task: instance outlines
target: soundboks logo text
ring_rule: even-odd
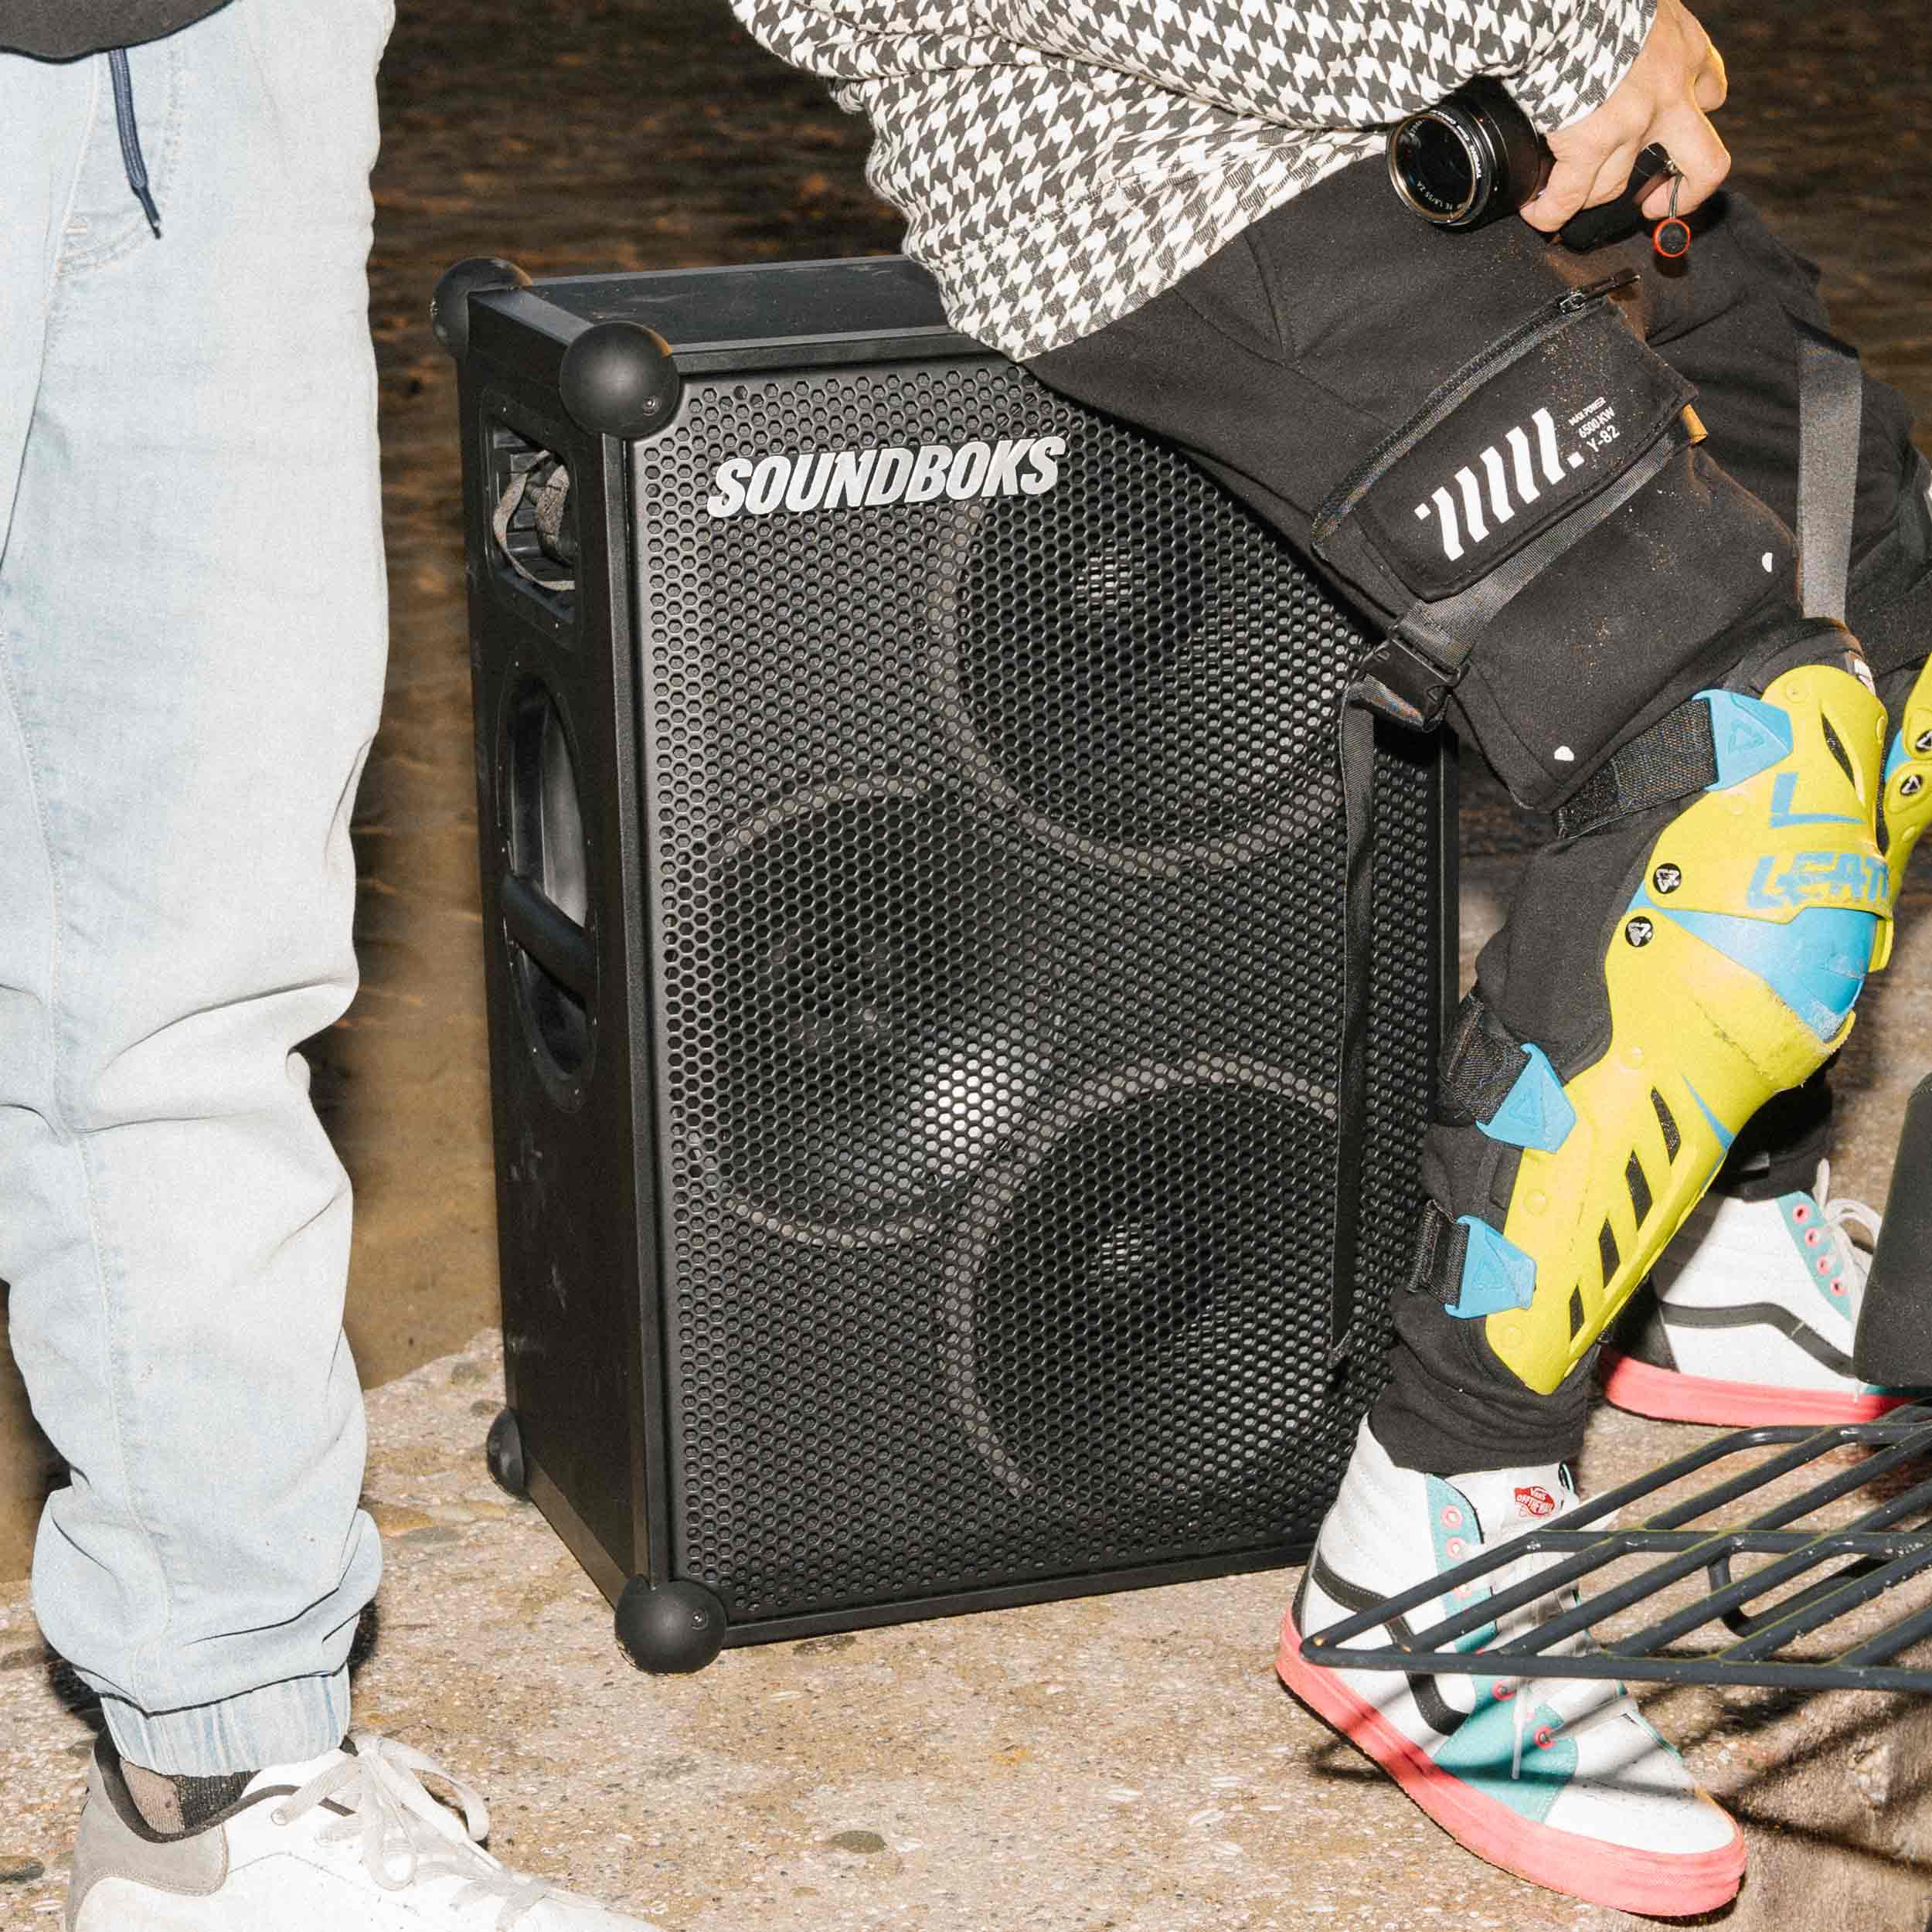
[[[891,447],[841,452],[733,458],[718,467],[706,508],[714,518],[922,502],[937,500],[1041,495],[1056,486],[1066,448],[1063,437],[1046,436],[951,446]]]

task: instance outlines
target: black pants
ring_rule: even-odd
[[[1049,386],[1178,444],[1307,556],[1316,508],[1434,389],[1565,291],[1626,266],[1639,270],[1635,316],[1648,344],[1695,388],[1708,440],[1648,488],[1666,492],[1665,539],[1621,543],[1607,526],[1566,553],[1512,604],[1514,635],[1477,650],[1451,710],[1522,804],[1546,811],[1570,795],[1624,743],[1802,624],[1792,587],[1798,421],[1794,314],[1823,325],[1815,270],[1783,247],[1741,197],[1721,196],[1697,217],[1698,240],[1685,264],[1658,265],[1643,235],[1580,258],[1512,219],[1464,236],[1435,231],[1399,207],[1379,162],[1364,162],[1264,217],[1171,290],[1105,328],[1028,365]],[[1628,900],[1630,879],[1673,808],[1661,808],[1547,847],[1529,860],[1506,921],[1478,962],[1478,992],[1515,1039],[1543,1044],[1559,1064],[1608,1031],[1601,971],[1608,923]],[[1548,1396],[1534,1394],[1492,1355],[1479,1322],[1450,1320],[1438,1299],[1399,1294],[1393,1378],[1372,1419],[1377,1436],[1400,1463],[1444,1475],[1574,1455],[1589,1396],[1586,1367]],[[1851,617],[1895,715],[1923,656],[1932,597],[1922,481],[1902,397],[1868,379],[1861,433]],[[1808,1185],[1829,1100],[1821,1081],[1767,1110],[1733,1159],[1780,1185]],[[1475,1130],[1437,1119],[1425,1150],[1423,1186],[1444,1214],[1478,1213],[1500,1226],[1506,1206],[1477,1177]],[[1386,580],[1356,575],[1336,585],[1373,622],[1400,614]],[[1583,747],[1558,782],[1526,748],[1537,743]],[[1553,662],[1536,656],[1538,613],[1573,640]]]

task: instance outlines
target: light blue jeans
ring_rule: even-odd
[[[10,1283],[12,1342],[38,1419],[73,1471],[46,1511],[35,1555],[35,1605],[48,1640],[99,1691],[121,1752],[161,1770],[213,1774],[319,1754],[345,1729],[349,1640],[380,1573],[379,1539],[356,1505],[365,1455],[361,1397],[341,1325],[352,1208],[348,1182],[310,1105],[300,1043],[338,1018],[355,992],[349,810],[381,702],[386,632],[366,277],[376,127],[373,82],[393,0],[240,0],[131,56],[135,102],[164,233],[154,238],[125,179],[106,56],[56,65],[0,53],[0,1277]]]

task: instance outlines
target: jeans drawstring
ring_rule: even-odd
[[[116,48],[108,53],[119,138],[128,184],[141,206],[156,239],[162,233],[158,212],[151,193],[135,115],[131,77],[126,49]]]

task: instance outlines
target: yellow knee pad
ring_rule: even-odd
[[[1470,1313],[1471,1274],[1492,1349],[1531,1389],[1550,1393],[1584,1356],[1714,1177],[1736,1133],[1766,1100],[1813,1073],[1846,1038],[1862,981],[1889,952],[1892,879],[1875,832],[1887,733],[1883,706],[1860,681],[1842,669],[1810,665],[1780,676],[1760,699],[1709,692],[1719,776],[1657,838],[1639,889],[1615,927],[1604,961],[1612,1035],[1603,1057],[1558,1087],[1547,1060],[1532,1052],[1521,1080],[1544,1090],[1513,1095],[1502,1115],[1531,1125],[1501,1134],[1522,1148],[1502,1233],[1470,1221],[1461,1313]],[[1912,799],[1932,791],[1932,685],[1927,685],[1924,777]]]
[[[1921,669],[1906,700],[1898,732],[1891,745],[1883,775],[1883,820],[1887,835],[1886,851],[1894,904],[1913,849],[1928,823],[1932,823],[1932,662]]]

